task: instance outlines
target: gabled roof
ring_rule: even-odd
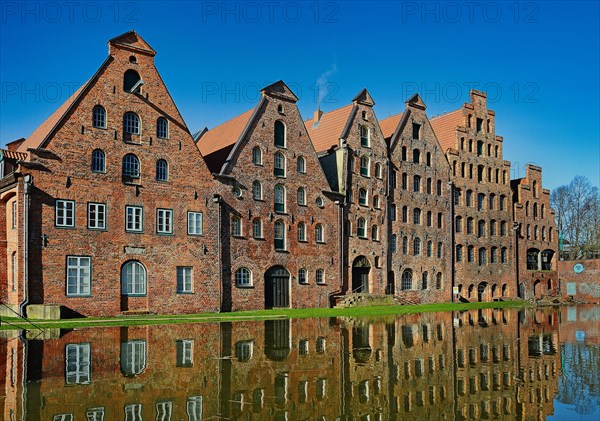
[[[379,122],[382,133],[385,139],[388,140],[394,134],[399,123],[403,116],[404,112],[391,116]]]
[[[325,151],[329,149],[333,146],[337,146],[353,109],[354,105],[350,104],[343,107],[323,114],[315,126],[315,118],[305,121],[305,124],[310,138],[317,153]]]
[[[286,99],[294,102],[298,101],[298,98],[288,86],[281,80],[278,81],[267,86],[260,91],[261,93]]]
[[[229,153],[229,152],[240,138],[255,111],[255,107],[221,124],[207,131],[201,136],[197,142],[198,147],[206,162],[212,172],[219,172]]]
[[[366,88],[363,88],[352,100],[352,102],[355,102],[370,106],[374,106],[375,102]]]
[[[144,40],[139,35],[135,30],[131,30],[127,32],[120,35],[109,40],[109,45],[117,45],[122,46],[128,49],[134,50],[152,55],[152,56],[156,55],[156,51]]]
[[[456,128],[463,125],[464,121],[462,113],[462,108],[439,116],[431,118],[430,123],[436,135],[444,153],[450,148],[456,148],[457,139],[456,138]]]

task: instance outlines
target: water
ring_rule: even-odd
[[[355,318],[311,319],[260,321],[46,331],[43,338],[22,340],[14,335],[0,339],[1,414],[4,420],[210,420],[229,419],[252,420],[447,420],[480,419],[529,420],[600,420],[600,392],[598,376],[600,357],[600,306],[528,310],[479,310],[365,319]]]

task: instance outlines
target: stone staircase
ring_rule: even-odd
[[[352,293],[341,297],[341,299],[335,306],[335,308],[347,308],[369,306],[381,306],[404,305],[415,305],[416,303],[407,299],[393,295],[380,295],[364,293]]]

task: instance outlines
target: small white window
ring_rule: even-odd
[[[176,367],[193,367],[193,353],[194,341],[189,339],[184,340],[176,340]]]
[[[237,237],[241,237],[242,235],[242,223],[240,218],[236,216],[233,216],[231,220],[231,230],[232,236]]]
[[[306,242],[306,225],[304,222],[300,222],[298,225],[298,241],[301,242]]]
[[[254,147],[252,151],[252,162],[256,165],[262,165],[262,152],[260,148],[258,147]]]
[[[188,212],[188,235],[203,235],[203,214],[200,212]]]
[[[89,296],[91,293],[91,257],[67,256],[67,283],[66,281],[67,296]]]
[[[144,340],[129,340],[131,341],[122,342],[120,352],[120,362],[121,371],[127,376],[133,376],[141,374],[145,370],[147,363],[147,342]],[[140,406],[139,404],[141,412],[141,403]]]
[[[319,223],[315,227],[315,238],[317,243],[323,243],[324,241],[324,229],[323,225]]]
[[[191,396],[193,397],[188,397],[187,401],[186,408],[188,419],[188,421],[201,421],[203,417],[203,396]]]
[[[236,342],[235,347],[235,354],[239,362],[244,362],[248,361],[252,358],[253,352],[253,348],[254,340],[245,340]]]
[[[17,214],[18,207],[17,202],[16,200],[12,202],[12,229],[16,229],[17,228],[18,218],[18,212]]]
[[[319,353],[324,353],[326,350],[326,339],[323,337],[318,337],[316,340],[316,352]]]
[[[105,408],[103,407],[99,407],[97,408],[91,408],[86,411],[86,420],[89,421],[104,421],[105,419]]]
[[[298,205],[305,206],[306,206],[306,191],[304,187],[301,187],[298,189],[297,196]]]
[[[298,272],[298,282],[301,284],[306,284],[308,283],[307,270],[303,268],[300,268]]]
[[[164,402],[160,402],[156,403],[156,421],[170,421],[172,416],[172,409],[173,405],[171,401],[166,401]]]
[[[236,286],[240,287],[244,287],[251,286],[252,284],[252,275],[250,270],[246,268],[239,268],[235,273],[235,278]]]
[[[138,206],[126,206],[126,231],[133,232],[141,232],[143,229],[143,208]]]
[[[65,350],[65,370],[66,384],[91,384],[91,343],[85,343],[83,344],[67,344]]]
[[[54,415],[52,421],[74,421],[74,419],[73,414],[57,414],[59,415]]]
[[[235,197],[239,199],[240,198],[242,197],[242,191],[240,187],[239,186],[235,186],[232,191]]]
[[[284,155],[280,152],[277,152],[274,156],[274,175],[277,177],[286,177],[286,159]]]
[[[124,407],[125,414],[125,421],[142,421],[142,404],[129,404]]]
[[[306,162],[304,157],[300,156],[297,160],[297,170],[299,174],[305,174],[306,172]]]
[[[262,221],[257,218],[253,220],[253,238],[257,239],[261,239],[263,238]]]
[[[324,207],[324,203],[323,199],[319,196],[316,200],[316,204],[319,208],[323,208]]]
[[[255,200],[262,200],[263,196],[262,195],[262,184],[258,181],[254,181],[253,184],[252,188],[253,198]]]
[[[317,284],[323,284],[325,283],[324,270],[322,269],[317,269],[315,275],[315,280]]]
[[[101,203],[88,203],[88,228],[93,229],[106,229],[106,205]]]
[[[75,201],[67,200],[57,199],[55,203],[55,223],[57,227],[75,227]]]
[[[173,211],[169,209],[157,209],[157,233],[162,234],[169,234],[173,233]]]
[[[192,267],[177,267],[177,293],[193,293],[193,271]]]

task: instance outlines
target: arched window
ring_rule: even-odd
[[[147,342],[144,340],[130,340],[121,343],[120,352],[120,366],[121,370],[125,376],[133,376],[141,374],[145,370],[147,362]]]
[[[497,263],[497,247],[492,247],[490,251],[490,263]]]
[[[323,243],[324,241],[324,229],[323,225],[319,223],[315,227],[315,238],[317,243]]]
[[[375,166],[375,174],[376,178],[381,179],[382,177],[382,166],[380,163],[376,163]]]
[[[322,269],[317,269],[315,273],[315,282],[318,284],[324,284],[325,282],[324,274],[324,270]]]
[[[500,232],[501,236],[506,236],[507,234],[507,225],[506,221],[501,221],[500,228]]]
[[[371,239],[375,241],[379,240],[379,232],[378,227],[377,225],[373,225],[371,228]]]
[[[412,278],[412,271],[409,269],[405,269],[402,275],[401,288],[403,290],[411,290],[413,289]]]
[[[359,218],[357,222],[357,236],[361,238],[366,238],[366,222],[364,218]]]
[[[483,220],[479,220],[478,223],[478,237],[484,237],[485,235],[485,221]]]
[[[401,151],[402,151],[401,155],[402,157],[402,161],[406,161],[407,159],[407,148],[404,146],[403,146]]]
[[[304,187],[299,187],[297,193],[297,201],[298,205],[305,206],[306,204],[306,191]]]
[[[503,247],[501,250],[501,262],[503,263],[507,263],[507,248]]]
[[[437,190],[436,192],[438,196],[441,196],[442,194],[442,182],[441,180],[437,180]]]
[[[440,272],[438,272],[436,276],[436,289],[440,290],[441,288],[442,290],[442,273]]]
[[[423,272],[422,277],[422,284],[421,289],[423,290],[427,290],[428,288],[428,272]]]
[[[431,153],[429,152],[427,152],[426,157],[426,164],[427,166],[431,166]]]
[[[147,274],[146,269],[143,264],[138,261],[128,261],[122,266],[121,273],[121,281],[122,295],[145,295],[147,290]]]
[[[533,218],[536,219],[538,218],[538,204],[536,203],[534,203],[533,208]]]
[[[494,194],[490,194],[489,199],[489,209],[492,210],[495,208],[495,196]]]
[[[281,152],[277,152],[274,156],[274,175],[277,177],[286,177],[286,161],[285,157]]]
[[[408,221],[408,208],[407,206],[403,206],[402,211],[402,221],[403,223],[407,223]]]
[[[274,246],[276,250],[285,250],[285,224],[281,221],[279,220],[275,222],[274,227]]]
[[[130,69],[124,73],[123,91],[130,93],[132,92],[132,90],[141,79],[140,75],[134,70]]]
[[[359,205],[363,206],[367,206],[368,204],[368,197],[366,189],[362,188],[360,188],[359,191]]]
[[[431,211],[428,211],[426,215],[426,223],[428,227],[431,227],[432,225],[432,215]]]
[[[420,163],[420,150],[418,149],[414,149],[413,152],[413,163]]]
[[[551,226],[548,230],[548,240],[551,241],[553,240],[553,230]]]
[[[415,238],[413,242],[413,252],[414,256],[418,256],[421,255],[421,242],[420,238]]]
[[[541,218],[545,218],[545,204],[542,204],[541,207]]]
[[[97,149],[92,152],[92,163],[91,168],[93,172],[102,173],[106,172],[105,161],[105,155],[103,151],[99,149]]]
[[[261,149],[257,146],[252,149],[252,162],[256,165],[262,165],[262,153]]]
[[[401,186],[402,190],[407,190],[408,188],[408,177],[407,173],[403,173],[402,175],[401,182]]]
[[[140,161],[136,156],[132,154],[128,154],[123,158],[122,165],[122,173],[124,177],[140,178]]]
[[[123,127],[124,133],[129,134],[140,135],[140,120],[136,113],[130,112],[124,113],[123,123]]]
[[[505,210],[505,206],[506,196],[502,195],[500,197],[499,205],[499,209],[501,210]]]
[[[370,161],[369,157],[365,156],[362,156],[360,162],[360,175],[367,177],[371,176],[370,175]]]
[[[442,213],[438,213],[437,216],[437,228],[443,228],[443,215]]]
[[[246,268],[243,267],[238,269],[235,273],[235,282],[236,286],[240,287],[251,286],[252,284],[252,274],[250,270]]]
[[[427,252],[427,257],[432,257],[433,250],[432,241],[429,240],[427,243],[427,247],[426,254]]]
[[[361,146],[369,148],[371,146],[370,143],[370,131],[368,127],[363,125],[361,126],[360,126]]]
[[[403,237],[402,248],[403,254],[406,255],[408,254],[408,237],[406,236]]]
[[[486,264],[486,249],[484,248],[480,248],[478,254],[478,262],[479,266],[482,266]]]
[[[421,211],[419,208],[415,208],[413,211],[413,223],[416,225],[420,225],[421,223]]]
[[[461,245],[457,245],[456,248],[456,257],[455,255],[456,262],[461,262],[462,260],[463,246]]]
[[[396,234],[392,234],[391,236],[390,243],[390,248],[392,253],[396,253],[397,247],[397,238]]]
[[[168,137],[168,121],[163,117],[159,117],[157,120],[156,130],[156,134],[157,138],[167,139]]]
[[[277,147],[285,148],[286,146],[286,128],[283,122],[279,120],[275,122],[274,127],[274,145]]]
[[[307,274],[307,270],[304,268],[300,268],[298,271],[298,282],[301,284],[306,284],[308,283]]]
[[[537,181],[534,180],[533,183],[533,196],[534,198],[538,198],[537,189]]]
[[[484,145],[482,141],[480,140],[478,141],[477,142],[477,156],[482,156],[483,154],[483,149]]]
[[[306,224],[303,222],[299,222],[298,225],[298,241],[301,242],[305,242],[306,240]]]
[[[458,233],[462,232],[462,217],[458,216],[455,219],[455,232]]]
[[[262,192],[262,184],[258,181],[254,181],[252,187],[253,200],[262,200],[263,197]]]
[[[279,184],[275,186],[274,191],[274,211],[278,213],[285,213],[286,205],[285,207],[286,197],[285,187]]]
[[[469,262],[473,262],[474,260],[474,246],[471,245],[467,247],[467,261]]]
[[[480,210],[484,210],[485,196],[485,194],[481,193],[479,193],[478,196],[478,200],[477,209]]]
[[[93,109],[93,119],[92,123],[93,127],[98,128],[106,128],[106,112],[104,108],[100,105],[96,105]]]
[[[297,171],[299,174],[303,174],[306,173],[306,162],[304,157],[300,156],[297,160]]]
[[[497,223],[496,220],[491,220],[490,223],[490,236],[495,236],[497,233],[496,227]]]
[[[373,205],[375,209],[380,209],[380,201],[379,196],[374,196],[373,199]],[[394,207],[395,210],[395,205],[393,205]]]
[[[421,178],[419,175],[415,175],[413,178],[413,191],[416,192],[420,192],[421,190]]]
[[[431,194],[432,192],[432,180],[431,178],[427,178],[426,185],[426,190],[427,194]]]
[[[167,181],[168,179],[168,166],[167,162],[163,159],[159,159],[156,163],[156,180],[159,181]]]
[[[231,232],[232,236],[237,237],[241,237],[242,235],[242,223],[241,218],[237,216],[233,216],[231,219]]]
[[[256,217],[253,221],[253,238],[258,239],[262,239],[263,237],[262,220]]]

